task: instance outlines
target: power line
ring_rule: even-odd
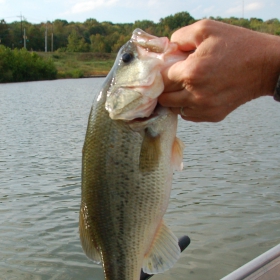
[[[28,17],[23,17],[25,22],[26,20],[28,23],[35,24],[41,24],[44,22],[40,19],[36,19],[31,17],[32,18]],[[16,15],[14,16],[9,16],[1,17],[0,15],[0,19],[2,19],[6,21],[7,23],[9,22],[5,19],[14,18],[20,18],[21,16],[22,15],[18,16]],[[32,21],[28,21],[27,18],[30,20]]]
[[[5,16],[6,17],[1,19],[10,18],[15,18],[19,16],[7,16],[9,17]],[[1,17],[0,16],[0,18],[1,18]]]

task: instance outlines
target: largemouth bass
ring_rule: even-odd
[[[185,59],[185,55],[179,51],[175,43],[170,43],[167,38],[157,38],[137,28],[133,33],[131,39],[120,49],[115,62],[103,85],[102,89],[97,95],[91,109],[83,150],[82,167],[82,189],[79,228],[82,247],[87,256],[97,263],[102,263],[106,280],[139,280],[141,268],[147,273],[152,274],[161,273],[172,267],[179,257],[180,251],[177,238],[162,220],[168,205],[172,182],[173,169],[182,169],[183,143],[176,137],[177,123],[177,116],[167,108],[160,107],[157,103],[157,97],[162,93],[164,86],[161,72],[171,64],[179,60]]]

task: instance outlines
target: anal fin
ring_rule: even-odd
[[[178,244],[178,239],[169,228],[165,225],[162,220],[162,224],[157,233],[154,241],[150,250],[146,255],[144,259],[143,266],[143,272],[150,274],[154,274],[161,273],[173,267],[177,260],[179,259],[181,250]]]

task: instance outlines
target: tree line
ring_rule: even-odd
[[[132,23],[114,23],[107,21],[103,22],[99,22],[95,19],[91,18],[82,23],[78,22],[70,22],[60,19],[50,22],[37,24],[33,24],[25,20],[7,23],[4,19],[0,20],[0,44],[13,49],[17,48],[19,49],[24,46],[24,34],[26,34],[26,46],[27,50],[40,51],[45,51],[45,37],[47,37],[47,49],[50,50],[65,52],[86,52],[109,53],[115,53],[131,36],[132,31],[136,28],[140,28],[149,33],[158,36],[169,36],[176,30],[181,27],[194,23],[196,20],[187,12],[181,12],[160,19],[158,23],[148,20],[139,20]],[[264,32],[276,35],[280,35],[280,22],[277,18],[266,21],[258,18],[253,18],[247,19],[231,17],[232,18],[210,17],[211,19],[220,21],[262,32]]]

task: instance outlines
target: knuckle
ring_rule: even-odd
[[[207,33],[209,29],[209,27],[212,23],[214,21],[207,19],[203,19],[198,22],[198,26],[197,26],[200,32],[203,33]]]
[[[183,74],[185,79],[185,83],[199,86],[201,83],[205,83],[205,78],[207,74],[206,70],[205,70],[208,65],[207,65],[202,61],[201,60],[199,64],[196,59],[191,62],[193,63],[189,63]]]
[[[200,78],[199,77],[199,67],[190,67],[185,73],[183,81],[183,86],[185,87],[192,88],[198,83]]]
[[[204,92],[199,92],[201,93],[198,93],[194,96],[195,102],[201,109],[206,109],[208,110],[214,107],[215,107],[215,105],[212,99],[207,96],[209,95],[202,93]]]

